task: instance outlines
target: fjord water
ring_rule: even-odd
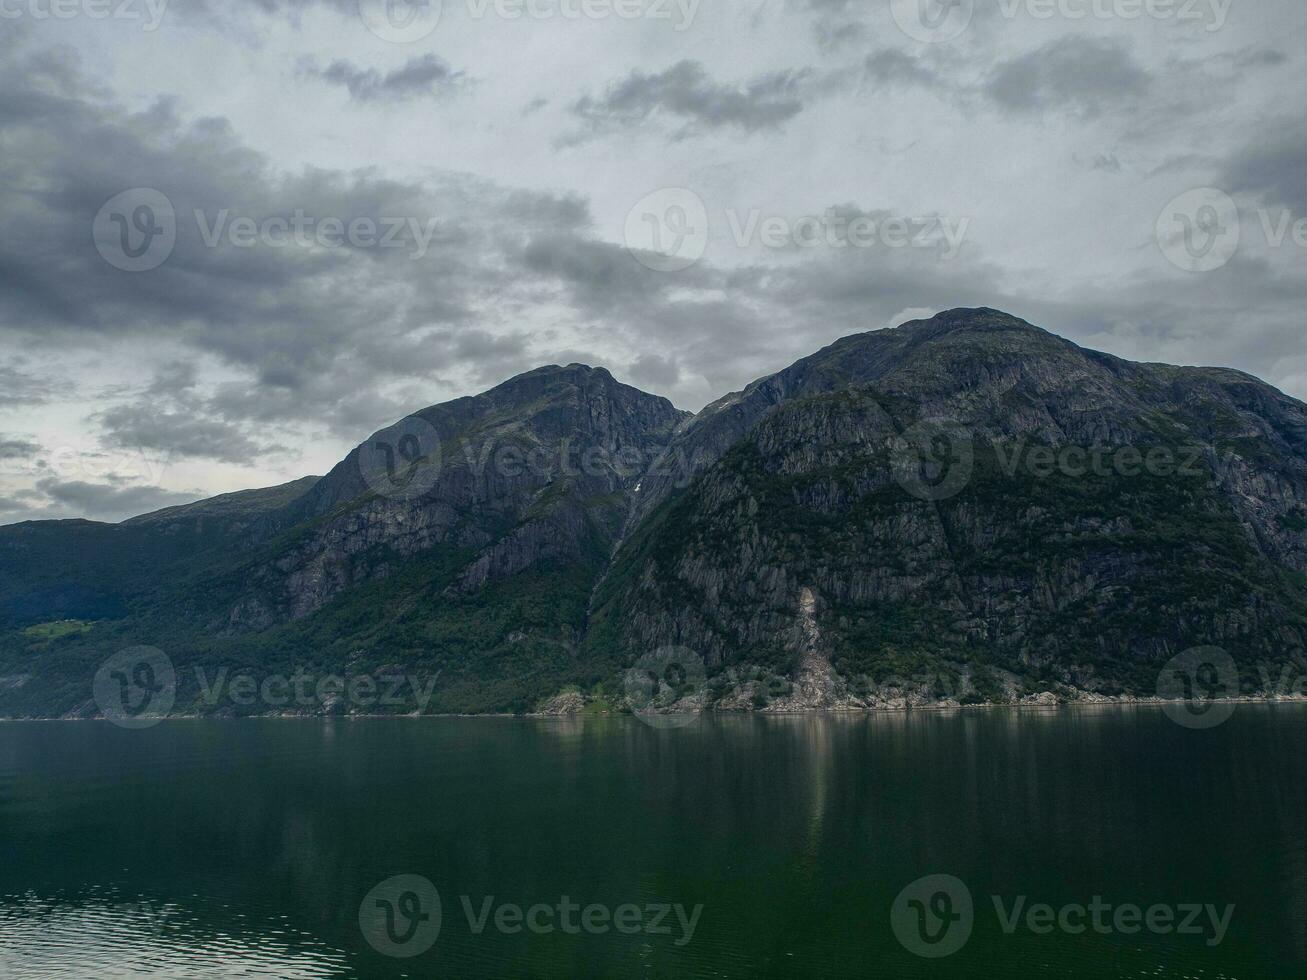
[[[100,723],[0,724],[0,976],[14,980],[62,977],[886,977],[1301,977],[1307,974],[1307,792],[1303,777],[1307,708],[1243,704],[1223,726],[1198,732],[1177,726],[1155,707],[704,717],[684,727],[654,728],[634,718],[170,721],[140,732]],[[1066,933],[1004,932],[993,897],[1039,903],[1235,906],[1227,934],[1213,947],[1210,935]],[[670,913],[670,933],[507,933],[469,926],[463,896],[475,912],[502,904],[659,905],[704,906],[691,939]],[[947,959],[924,959],[905,949],[891,928],[891,907],[906,884],[931,873],[956,876],[975,898],[971,940]],[[361,935],[358,908],[373,887],[401,873],[427,877],[441,895],[440,933],[428,952],[408,960],[383,957]]]

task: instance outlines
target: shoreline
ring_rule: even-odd
[[[255,720],[277,721],[406,719],[416,721],[427,719],[501,719],[566,720],[650,716],[719,715],[725,717],[774,717],[831,714],[844,716],[886,714],[904,714],[916,711],[958,711],[1007,709],[1048,711],[1065,709],[1138,707],[1163,708],[1168,705],[1188,703],[1183,699],[1140,698],[1129,697],[1049,702],[989,702],[969,704],[938,703],[862,706],[835,705],[771,710],[727,708],[698,711],[663,711],[649,712],[619,711],[551,713],[544,712],[512,713],[360,713],[338,714],[317,713],[229,715],[207,714],[174,714],[160,717],[149,726],[175,721],[222,721],[239,722]],[[1285,696],[1243,696],[1236,698],[1216,698],[1201,702],[1205,704],[1307,705],[1307,695],[1297,694]],[[0,724],[13,724],[58,722],[75,723],[116,722],[104,717],[50,717],[0,717]]]

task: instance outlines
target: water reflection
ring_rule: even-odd
[[[154,904],[146,900],[119,900],[93,892],[77,900],[40,898],[33,894],[0,896],[0,974],[10,980],[45,980],[49,978],[121,978],[147,976],[201,978],[265,975],[306,980],[350,975],[347,956],[284,923],[262,922],[256,930],[218,931],[207,927],[194,912],[175,905]],[[239,912],[217,910],[239,920]]]
[[[301,720],[170,722],[140,733],[91,724],[0,726],[0,976],[83,976],[99,952],[95,976],[136,975],[146,967],[162,978],[268,973],[291,976],[832,976],[1078,976],[1085,962],[1110,965],[1106,975],[1299,977],[1307,973],[1307,792],[1295,766],[1307,736],[1307,709],[1251,705],[1220,728],[1197,733],[1175,726],[1153,706],[779,715],[705,715],[689,726],[657,729],[630,718]],[[905,883],[934,872],[957,875],[980,897],[1030,895],[1032,901],[1202,901],[1237,905],[1227,942],[1213,951],[1153,937],[1011,937],[991,925],[945,968],[907,955],[887,928],[886,909]],[[692,944],[681,948],[653,937],[474,934],[461,919],[459,899],[555,903],[563,894],[585,902],[705,904],[704,920]],[[438,883],[447,913],[432,959],[408,965],[379,958],[357,934],[358,903],[378,881],[411,872]]]

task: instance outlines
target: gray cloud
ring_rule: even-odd
[[[636,383],[667,390],[675,387],[681,379],[681,370],[674,358],[659,356],[655,354],[645,354],[636,359],[627,370],[631,378]]]
[[[1225,164],[1222,178],[1223,186],[1231,192],[1244,192],[1258,195],[1268,204],[1292,209],[1301,217],[1307,217],[1307,123],[1303,118],[1281,118],[1268,125],[1258,139],[1234,154]]]
[[[121,449],[158,451],[173,456],[243,464],[269,452],[284,451],[279,447],[264,446],[252,439],[236,424],[201,415],[199,404],[195,402],[195,411],[162,411],[148,400],[134,404],[117,406],[100,414],[99,419],[104,431],[106,445]]]
[[[1234,53],[1230,56],[1236,68],[1244,69],[1261,67],[1268,68],[1279,67],[1289,63],[1290,57],[1282,51],[1266,48],[1258,48],[1256,49],[1247,49]]]
[[[40,445],[27,439],[17,437],[0,435],[0,460],[10,460],[32,458],[42,451]]]
[[[13,439],[108,454],[81,469],[29,467],[22,486],[0,481],[0,515],[57,516],[159,507],[182,487],[230,488],[236,466],[264,484],[332,464],[343,444],[417,409],[550,361],[625,365],[625,377],[693,409],[844,334],[884,326],[919,308],[1002,306],[1082,342],[1141,359],[1227,363],[1307,390],[1300,332],[1305,280],[1288,250],[1269,256],[1250,239],[1230,267],[1205,276],[1179,275],[1151,242],[1154,217],[1175,193],[1207,183],[1304,212],[1302,127],[1277,117],[1302,100],[1289,58],[1307,27],[1305,5],[1269,0],[1266,18],[1237,18],[1210,35],[1200,25],[1093,22],[1079,36],[1047,43],[1058,23],[1015,25],[981,4],[971,31],[947,45],[913,45],[894,26],[887,5],[835,0],[758,1],[722,17],[705,7],[691,34],[650,23],[542,24],[437,33],[441,55],[477,76],[475,85],[432,55],[411,59],[366,31],[354,0],[197,0],[170,11],[158,34],[109,46],[57,24],[18,23],[0,39],[0,135],[6,174],[0,185],[0,425]],[[734,248],[723,211],[819,216],[833,200],[841,214],[966,214],[974,220],[963,251],[949,262],[933,249]],[[435,219],[425,256],[367,246],[245,248],[205,242],[193,213],[249,218]],[[707,204],[714,233],[700,262],[673,275],[646,269],[620,243],[627,211],[651,189],[693,187]],[[182,220],[170,259],[149,273],[124,274],[102,260],[90,240],[91,219],[110,196],[141,185],[167,193]],[[100,475],[143,448],[175,462],[164,471],[134,469],[141,487]],[[440,103],[441,126],[391,106],[460,84],[460,97]],[[249,71],[249,85],[214,86],[189,67]],[[314,81],[284,84],[312,43]],[[156,42],[173,46],[156,69],[147,55]],[[525,51],[536,69],[526,85],[516,58]],[[104,355],[103,379],[86,366]]]
[[[519,262],[526,242],[545,231],[579,243],[591,233],[586,201],[571,195],[504,189],[464,174],[438,173],[425,183],[403,183],[369,173],[315,169],[285,174],[240,142],[227,121],[209,118],[187,125],[167,99],[135,114],[103,98],[80,76],[75,58],[0,64],[0,132],[10,178],[0,190],[0,212],[6,216],[6,234],[0,244],[0,334],[16,334],[37,347],[80,337],[101,339],[154,338],[208,353],[248,373],[205,403],[151,418],[149,402],[104,413],[107,437],[117,444],[156,445],[194,456],[208,440],[215,460],[249,458],[272,440],[253,439],[238,424],[250,421],[304,421],[352,436],[392,420],[391,413],[422,406],[377,393],[382,384],[434,378],[463,364],[480,373],[530,362],[521,339],[487,344],[470,328],[475,306],[529,302],[502,279],[505,262]],[[178,217],[176,246],[166,262],[145,274],[130,274],[112,267],[94,250],[91,221],[105,202],[128,187],[150,186],[167,195]],[[289,239],[242,249],[224,234],[211,247],[204,236],[240,218],[288,223],[298,212],[314,222],[371,220],[381,232],[392,220],[405,222],[396,247],[299,247]],[[30,403],[50,397],[49,384],[17,367],[0,367],[0,404]],[[65,95],[53,99],[37,75],[55,71]],[[413,227],[431,239],[420,259]],[[381,415],[364,419],[366,405]]]
[[[869,79],[882,85],[905,84],[946,88],[952,87],[938,71],[926,65],[922,59],[893,48],[882,48],[865,57],[864,70]]]
[[[53,384],[17,366],[0,364],[0,408],[39,404],[48,400],[53,394]],[[3,269],[0,269],[0,279],[3,279]]]
[[[814,34],[819,47],[825,52],[830,53],[851,47],[865,39],[868,33],[866,25],[849,21],[843,22],[821,18],[814,24]]]
[[[390,100],[404,100],[425,96],[439,96],[457,90],[467,82],[464,72],[454,70],[438,56],[430,53],[410,59],[400,68],[385,74],[371,68],[361,68],[344,59],[334,60],[323,70],[310,60],[303,64],[304,71],[325,81],[346,88],[355,100],[366,102]]]
[[[805,71],[778,71],[759,76],[739,86],[718,83],[712,80],[700,62],[684,60],[657,74],[647,74],[637,69],[626,78],[614,84],[599,98],[585,96],[574,104],[573,112],[599,131],[632,128],[660,115],[667,115],[686,122],[688,127],[678,133],[683,136],[695,131],[729,128],[750,132],[776,128],[800,113],[804,107],[800,89],[809,74]]]
[[[1055,109],[1077,112],[1086,116],[1098,115],[1110,106],[1119,106],[1145,95],[1153,79],[1135,58],[1128,45],[1121,41],[1071,36],[1055,41],[999,65],[986,82],[985,91],[1000,107],[1017,113]]]
[[[198,372],[194,363],[172,362],[162,366],[145,389],[134,398],[96,413],[93,419],[101,428],[103,446],[162,457],[171,460],[197,459],[246,465],[262,456],[286,453],[287,447],[258,437],[259,427],[248,418],[249,406],[204,396],[197,388]],[[230,411],[239,404],[240,411]]]

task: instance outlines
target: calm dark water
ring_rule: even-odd
[[[0,976],[14,980],[60,977],[982,977],[1299,978],[1307,976],[1307,707],[1242,705],[1228,723],[1206,732],[1177,727],[1155,708],[1124,708],[776,717],[707,717],[687,727],[659,731],[631,718],[549,721],[495,719],[173,721],[139,732],[97,723],[0,724]],[[1188,905],[1235,906],[1225,934],[1124,933],[1111,931],[1003,931],[992,895],[1009,911],[1021,895],[1030,904]],[[938,873],[963,882],[975,905],[971,938],[947,958],[926,959],[904,948],[890,923],[897,896],[914,880]],[[372,892],[398,874],[422,876],[440,893],[439,936],[422,956],[396,960],[373,949],[360,926],[360,904],[391,901],[395,942],[431,937],[418,891]],[[469,925],[464,900],[478,916],[487,907],[549,905],[556,931],[511,933]],[[558,928],[562,896],[579,906],[636,906],[616,929]],[[920,916],[957,911],[930,888],[913,914],[929,936],[940,921]],[[663,904],[702,910],[690,937],[672,912],[657,926],[651,918]]]

